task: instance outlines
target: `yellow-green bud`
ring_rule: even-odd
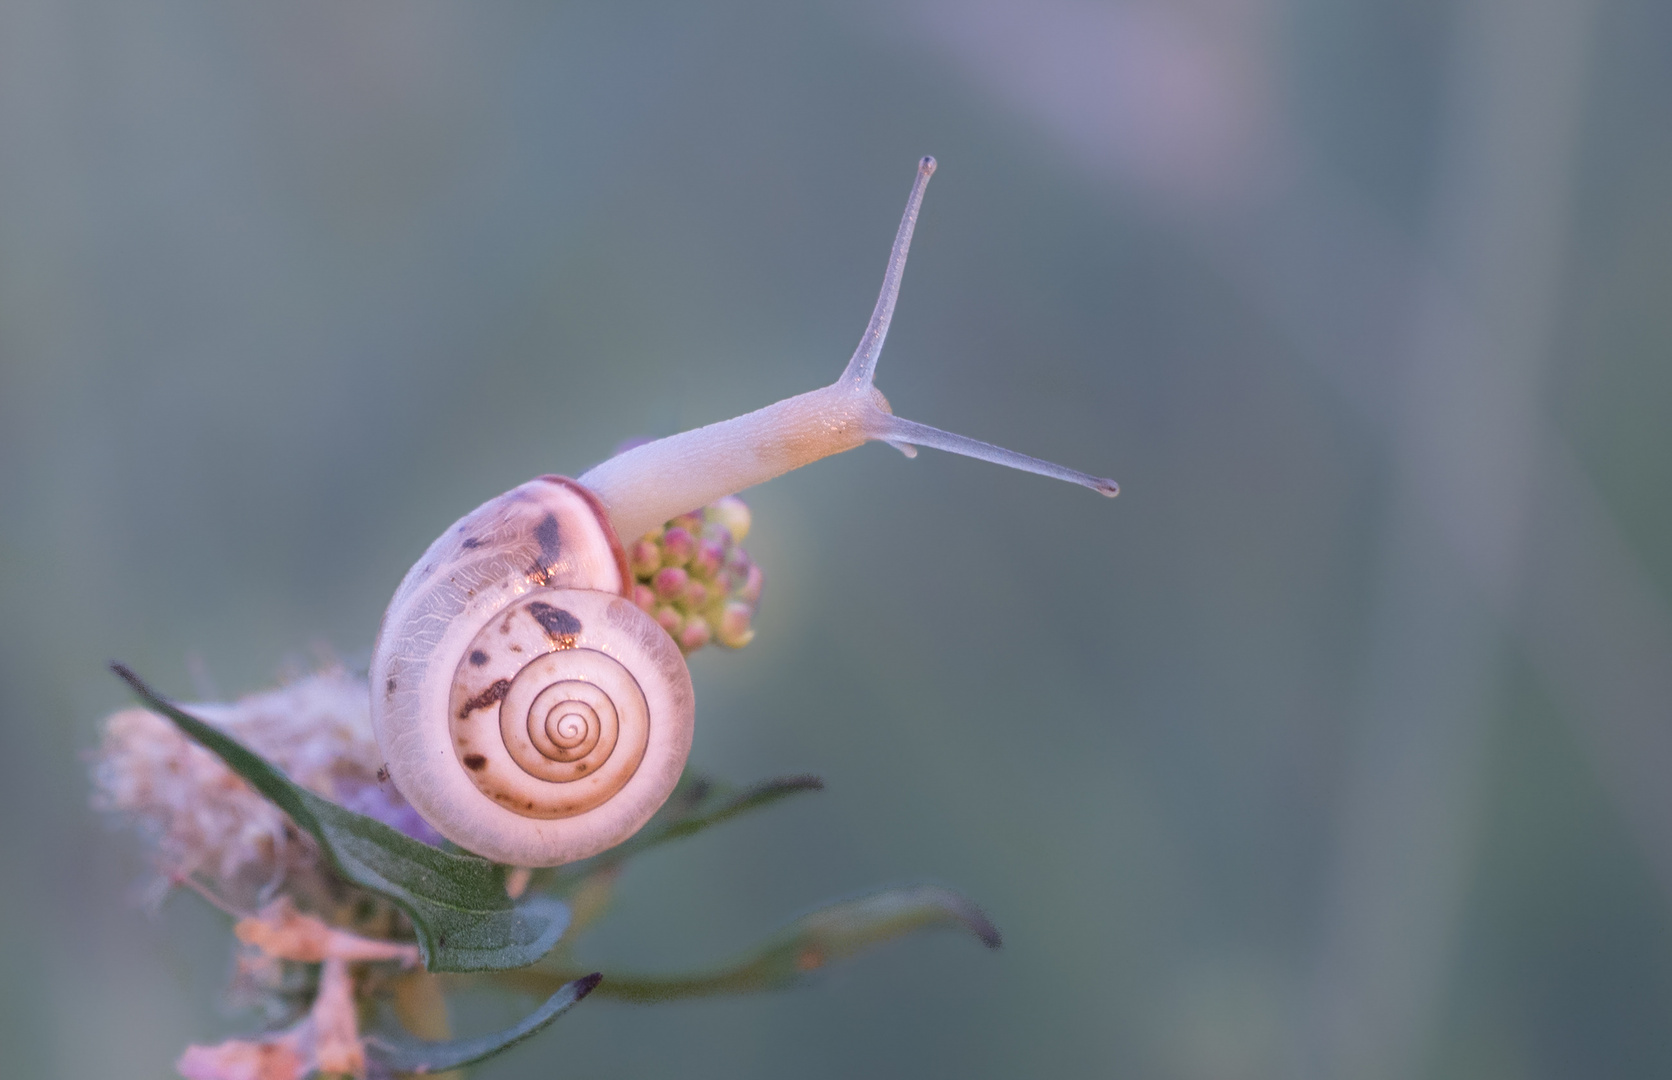
[[[718,523],[728,530],[734,542],[741,543],[747,536],[751,527],[751,513],[744,501],[733,494],[721,498],[707,508],[705,515],[709,521]]]

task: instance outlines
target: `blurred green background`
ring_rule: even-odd
[[[0,1052],[5,1077],[165,1077],[183,1045],[247,1029],[216,1004],[230,964],[223,919],[187,895],[148,915],[131,901],[138,848],[87,810],[86,758],[100,717],[127,700],[103,665],[119,657],[174,694],[252,691],[330,651],[363,662],[394,584],[432,538],[471,507],[539,472],[578,473],[624,439],[707,423],[832,380],[862,332],[918,155],[939,157],[879,381],[900,414],[1119,478],[1120,500],[929,451],[913,462],[875,445],[758,488],[750,547],[769,574],[755,645],[697,659],[699,766],[738,781],[811,770],[829,790],[645,858],[624,879],[618,919],[585,953],[602,967],[673,968],[719,959],[815,902],[876,884],[929,879],[965,890],[1007,934],[996,955],[952,934],[890,945],[795,993],[652,1008],[590,1002],[480,1076],[1380,1078],[1672,1076],[1672,7],[1654,0],[1063,0],[830,4],[504,4],[3,0],[0,5]]]

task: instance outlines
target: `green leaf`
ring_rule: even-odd
[[[687,770],[666,803],[637,834],[615,847],[592,858],[557,868],[551,872],[548,882],[561,890],[571,887],[589,875],[619,864],[628,858],[652,847],[689,836],[746,812],[764,807],[800,792],[823,790],[823,781],[816,776],[802,775],[767,780],[743,789]]]
[[[368,1057],[392,1072],[417,1074],[432,1073],[465,1067],[485,1060],[534,1035],[591,992],[603,978],[600,974],[592,973],[565,984],[536,1010],[517,1024],[497,1033],[473,1038],[443,1041],[430,1041],[403,1034],[368,1033],[365,1040]]]
[[[298,827],[313,835],[340,874],[352,883],[388,897],[412,919],[426,967],[432,971],[493,971],[528,966],[554,948],[568,924],[569,908],[551,897],[531,896],[515,904],[505,890],[506,867],[474,855],[445,852],[411,838],[382,822],[347,810],[293,783],[283,772],[223,732],[160,697],[125,666],[111,665],[147,707],[167,717],[291,817]]]
[[[974,904],[956,893],[938,886],[918,885],[893,888],[839,902],[804,915],[749,953],[730,964],[703,972],[673,976],[636,976],[612,974],[600,993],[614,998],[642,1002],[762,991],[794,986],[819,969],[869,947],[922,930],[937,928],[963,929],[992,949],[1002,944],[998,930]],[[532,992],[543,992],[570,976],[541,967],[499,975],[501,982]]]

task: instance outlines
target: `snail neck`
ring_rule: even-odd
[[[629,542],[674,517],[827,456],[854,448],[875,435],[877,415],[887,415],[887,401],[871,386],[841,382],[773,403],[747,414],[641,445],[611,458],[580,476],[578,481],[593,492],[603,504],[619,536]]]

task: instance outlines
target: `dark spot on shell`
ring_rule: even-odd
[[[539,565],[545,568],[553,566],[558,560],[561,548],[560,527],[555,516],[548,512],[534,528],[533,535],[540,548]]]
[[[519,645],[514,644],[509,647],[511,652],[520,653],[524,652],[523,648]]]
[[[471,712],[499,702],[504,698],[510,687],[509,680],[499,679],[482,692],[465,702],[458,715],[460,719],[467,719]]]
[[[542,626],[548,636],[554,640],[564,637],[572,637],[582,632],[582,625],[578,619],[567,611],[541,601],[535,601],[528,605],[529,614]],[[574,644],[571,640],[570,647]]]
[[[474,549],[483,545],[485,541],[478,537],[467,537],[462,542],[462,547],[466,549]]]
[[[376,773],[376,778],[379,783],[387,782],[389,778],[389,771],[386,763],[380,766]]]
[[[392,677],[387,679],[386,684],[386,692],[392,694],[396,688],[396,680]]]
[[[487,758],[481,754],[473,753],[465,755],[462,759],[463,764],[473,771],[479,771],[486,767],[488,763]]]
[[[487,653],[479,649],[472,651],[469,657],[470,663],[475,666],[481,666],[487,663],[489,657]]]

